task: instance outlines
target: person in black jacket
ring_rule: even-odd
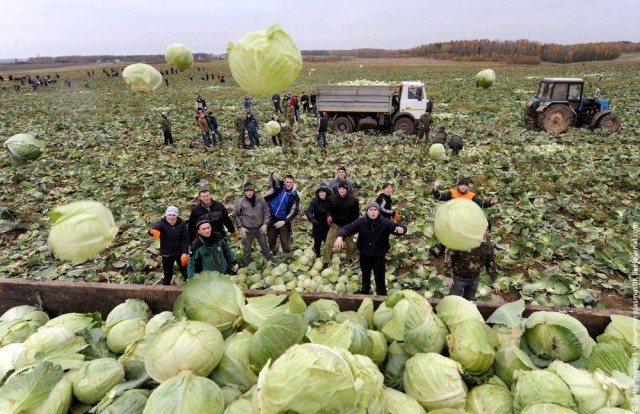
[[[213,200],[211,192],[208,186],[201,186],[199,193],[199,201],[192,209],[188,220],[189,234],[189,239],[191,242],[195,241],[198,235],[197,233],[196,224],[203,219],[210,220],[213,231],[221,233],[226,236],[225,228],[228,230],[232,237],[236,237],[235,229],[232,221],[229,216],[227,211],[223,204],[217,201]]]
[[[459,136],[455,134],[453,134],[450,139],[448,143],[448,147],[452,150],[452,154],[456,156],[458,156],[459,152],[463,149],[463,142],[462,137]]]
[[[325,269],[329,266],[333,252],[333,246],[339,231],[343,227],[357,220],[360,213],[359,201],[356,197],[348,193],[348,185],[346,181],[340,181],[337,187],[337,194],[335,193],[329,197],[327,205],[327,223],[330,227],[326,240],[323,253],[323,261]],[[346,246],[347,260],[353,261],[355,253],[355,247],[353,243],[353,237],[346,237]]]
[[[318,125],[316,141],[316,146],[321,149],[325,149],[327,146],[327,140],[326,136],[328,128],[328,119],[326,113],[322,112],[318,120]]]
[[[332,190],[323,182],[315,191],[316,196],[311,202],[306,212],[306,217],[312,224],[312,233],[314,240],[314,250],[316,257],[320,257],[321,253],[321,245],[326,240],[329,229],[329,226],[327,222],[327,213],[328,197],[332,194]]]
[[[391,207],[393,202],[391,197],[393,194],[393,184],[387,182],[382,185],[383,192],[379,195],[375,201],[379,204],[380,208],[380,213],[383,217],[391,220],[400,221],[400,216],[398,212]]]
[[[373,271],[377,295],[386,295],[385,272],[385,255],[390,250],[389,238],[390,234],[401,235],[407,233],[407,226],[384,218],[380,214],[380,206],[375,202],[370,202],[367,206],[365,215],[340,229],[334,244],[335,249],[344,247],[343,238],[358,234],[357,246],[360,254],[360,266],[362,274],[362,289],[355,293],[362,294],[369,294],[371,287],[371,272]]]
[[[177,207],[173,206],[169,206],[165,212],[165,216],[151,227],[149,232],[156,240],[160,240],[160,253],[162,257],[163,279],[163,285],[170,285],[174,274],[174,263],[177,263],[181,274],[186,282],[187,278],[187,267],[189,260],[189,237],[187,227],[185,223],[179,216],[179,211]]]

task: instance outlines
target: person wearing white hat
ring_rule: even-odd
[[[149,232],[155,239],[160,241],[160,255],[162,256],[163,280],[163,285],[170,285],[174,274],[174,264],[177,263],[181,274],[186,281],[187,277],[187,267],[189,260],[189,235],[187,225],[179,216],[179,209],[174,206],[170,206],[166,209],[164,217],[150,228]]]

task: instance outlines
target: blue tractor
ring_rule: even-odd
[[[553,133],[562,133],[572,126],[578,126],[589,125],[594,128],[602,128],[615,132],[620,129],[620,117],[610,109],[610,100],[599,98],[599,89],[596,89],[595,97],[591,98],[584,96],[584,80],[577,78],[544,78],[540,83],[538,95],[527,103],[524,112],[525,125],[532,129],[539,129]]]

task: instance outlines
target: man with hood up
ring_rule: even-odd
[[[406,225],[394,222],[381,216],[379,205],[375,202],[370,202],[366,207],[366,214],[355,221],[341,228],[333,246],[338,249],[344,247],[344,238],[358,233],[357,245],[360,255],[360,266],[362,274],[362,289],[356,294],[370,294],[371,286],[371,272],[373,271],[377,295],[386,295],[385,272],[385,256],[390,248],[389,237],[392,233],[397,236],[405,234],[408,230]]]
[[[291,254],[291,246],[292,224],[293,219],[298,215],[300,208],[300,199],[295,186],[295,178],[291,175],[286,175],[283,183],[277,188],[279,189],[264,197],[269,207],[271,218],[267,228],[267,237],[270,250],[274,256],[277,254],[277,241],[280,240],[280,244],[284,253],[288,258]],[[274,174],[271,175],[271,180]]]
[[[322,182],[315,192],[315,196],[312,200],[306,212],[306,217],[312,224],[312,233],[314,240],[314,246],[313,248],[317,258],[321,256],[321,245],[326,240],[328,233],[330,227],[327,222],[327,215],[328,199],[332,192],[328,185]]]
[[[164,217],[150,228],[149,232],[155,239],[160,241],[160,255],[162,256],[163,280],[163,285],[170,285],[174,274],[174,264],[177,263],[181,274],[186,281],[187,277],[187,270],[189,247],[189,236],[186,223],[179,217],[179,209],[174,206],[170,206],[166,209]]]

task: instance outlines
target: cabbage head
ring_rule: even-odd
[[[173,311],[174,315],[179,318],[184,317],[191,320],[205,322],[218,328],[224,337],[228,337],[238,329],[243,323],[242,312],[241,308],[245,302],[244,294],[229,278],[217,272],[204,271],[191,278],[174,304]]]
[[[281,128],[280,124],[276,121],[273,120],[266,123],[264,128],[267,136],[275,136],[280,133],[281,129]]]
[[[146,325],[145,330],[145,335],[151,335],[155,333],[162,328],[165,324],[169,324],[175,322],[176,318],[171,311],[165,311],[155,315],[150,319]]]
[[[403,380],[406,366],[406,362],[411,356],[405,349],[404,344],[394,341],[388,346],[387,353],[387,357],[382,371],[385,378],[385,385],[403,391]]]
[[[475,320],[467,320],[457,325],[446,338],[450,358],[460,363],[466,374],[475,375],[481,375],[490,369],[493,365],[495,354],[495,350],[490,342],[484,322],[480,322]]]
[[[36,134],[30,133],[23,133],[14,135],[6,140],[4,144],[15,164],[20,165],[27,163],[29,161],[39,158],[42,154],[42,150],[46,145],[45,141],[37,139]]]
[[[439,241],[448,248],[453,250],[464,251],[470,250],[480,246],[484,238],[485,230],[487,229],[488,223],[485,215],[481,208],[473,201],[462,198],[457,198],[448,201],[438,208],[435,215],[433,229]]]
[[[335,348],[344,349],[356,354],[370,356],[373,348],[373,341],[364,327],[349,320],[346,320],[341,323],[330,321],[324,324],[313,327],[307,334],[307,338],[313,343],[326,345]]]
[[[50,392],[45,400],[35,407],[21,412],[24,414],[67,414],[71,405],[73,398],[72,383],[65,374],[57,383]]]
[[[363,414],[383,414],[384,404],[384,377],[378,368],[371,359],[363,355],[353,354],[345,350],[341,350],[342,356],[349,365],[355,379],[356,390],[358,390],[357,399],[355,402],[355,412]]]
[[[51,328],[41,329],[25,340],[22,348],[13,361],[16,368],[22,368],[33,364],[40,360],[49,360],[60,364],[65,369],[73,368],[78,369],[83,364],[84,356],[78,353],[87,346],[83,338],[76,336],[70,329],[63,327],[53,327]]]
[[[494,366],[495,374],[509,387],[511,387],[513,380],[513,373],[518,370],[528,371],[538,369],[528,355],[523,351],[513,346],[510,346],[499,350],[495,357]]]
[[[21,343],[38,330],[38,329],[49,321],[48,315],[39,308],[28,305],[20,305],[12,308],[6,311],[0,318],[0,347],[13,343]]]
[[[479,386],[474,387],[468,394],[465,406],[466,413],[473,414],[482,414],[486,413],[499,414],[512,414],[513,401],[509,390],[498,385],[488,384],[484,384]]]
[[[219,387],[210,379],[195,375],[191,372],[185,372],[170,378],[158,386],[151,394],[144,409],[143,414],[194,414],[198,413],[217,414],[222,414],[224,411],[224,402],[222,393]]]
[[[42,406],[64,375],[62,368],[58,365],[53,364],[49,362],[43,362],[28,370],[19,372],[11,376],[0,388],[0,412],[5,413],[25,413],[27,410]],[[56,409],[52,405],[51,409]]]
[[[476,87],[481,87],[485,89],[489,87],[494,83],[496,79],[496,75],[494,70],[490,69],[486,69],[477,73],[475,78],[476,82]]]
[[[607,326],[602,335],[598,336],[597,341],[599,342],[616,342],[623,346],[623,347],[630,357],[633,352],[634,334],[637,339],[640,335],[637,331],[639,329],[637,323],[633,317],[622,315],[611,315],[611,321]]]
[[[115,224],[111,211],[100,202],[87,200],[69,203],[54,209],[48,213],[54,223],[49,233],[48,244],[54,255],[60,259],[74,263],[80,263],[92,258],[109,246],[118,232],[118,228]]]
[[[131,344],[143,338],[145,334],[145,330],[147,321],[142,319],[127,319],[129,320],[122,321],[117,324],[111,329],[107,335],[107,344],[110,350],[116,353],[120,354],[124,353],[127,347]]]
[[[125,375],[124,366],[112,358],[103,358],[85,362],[76,374],[73,380],[73,394],[76,399],[86,404],[95,404],[101,400],[113,387],[124,381]]]
[[[281,28],[279,24],[275,24],[267,29],[250,33],[241,38],[237,44],[229,43],[227,49],[229,67],[233,77],[242,89],[251,94],[267,96],[285,89],[297,79],[301,71],[303,65],[301,52],[287,33]]]
[[[460,409],[464,408],[467,394],[467,388],[461,376],[462,368],[458,362],[436,353],[421,353],[413,356],[406,363],[404,375],[404,386],[406,394],[413,398],[429,412],[442,408],[449,408]]]
[[[117,397],[112,401],[104,409],[100,408],[102,403],[100,404],[97,412],[100,414],[141,414],[143,411],[151,391],[140,389],[129,389]]]
[[[100,312],[94,312],[92,313],[68,313],[62,314],[48,321],[43,327],[43,329],[62,327],[66,328],[76,334],[81,334],[86,331],[96,328],[100,328],[102,325],[102,320]]]
[[[224,340],[217,328],[203,322],[183,320],[167,326],[155,334],[146,348],[144,355],[144,362],[147,373],[158,382],[163,382],[183,371],[192,371],[195,375],[208,376],[218,364],[224,352]]]
[[[436,160],[436,161],[444,159],[446,156],[446,150],[443,144],[438,143],[430,145],[429,152],[428,151],[429,156],[432,160]]]
[[[537,403],[539,404],[528,405],[520,414],[578,414],[578,412],[574,410],[557,404],[551,403]],[[617,414],[624,414],[624,412],[620,412],[622,413]],[[609,414],[614,414],[613,412]]]
[[[180,70],[188,69],[192,66],[193,62],[193,56],[190,50],[185,46],[181,44],[177,43],[173,43],[166,48],[165,53],[165,59],[168,64]]]
[[[416,400],[402,392],[392,388],[384,388],[384,412],[390,414],[405,414],[409,413],[420,414],[425,414],[427,413],[421,405]]]
[[[290,347],[301,342],[308,328],[308,323],[304,316],[300,314],[285,313],[269,317],[255,333],[252,339],[251,356],[251,363],[260,370],[270,358],[273,362]]]
[[[132,90],[140,92],[152,92],[160,86],[162,82],[162,74],[152,66],[144,63],[137,63],[128,66],[122,71],[122,76],[126,83],[130,86]]]
[[[361,384],[357,384],[350,366],[344,358],[340,351],[323,345],[311,344],[304,344],[291,347],[271,365],[270,361],[260,372],[252,403],[254,412],[272,413],[293,412],[312,414],[330,412],[354,412]]]
[[[485,322],[477,307],[473,302],[467,300],[460,296],[450,295],[440,300],[440,301],[436,307],[436,312],[439,317],[446,325],[449,330],[452,331],[461,323],[468,320],[473,320],[481,322]]]
[[[224,342],[224,352],[220,361],[210,376],[219,386],[232,385],[237,386],[241,392],[246,392],[257,383],[257,376],[250,368],[251,362],[250,358],[253,338],[253,333],[243,331],[228,337]]]
[[[144,320],[146,321],[150,319],[151,315],[151,311],[147,303],[139,299],[128,299],[124,302],[119,304],[110,311],[105,321],[105,331],[108,333],[114,326],[123,321],[133,319]]]
[[[512,394],[514,401],[513,407],[516,414],[518,414],[528,406],[540,403],[554,403],[575,410],[576,408],[573,397],[569,388],[563,380],[551,371],[543,370],[535,370],[531,371],[516,371],[514,374],[514,384],[512,387]]]

